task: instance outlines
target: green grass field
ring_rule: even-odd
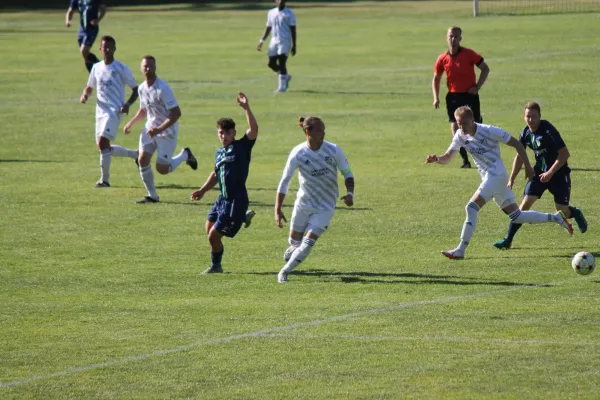
[[[0,155],[0,399],[44,398],[359,399],[595,399],[600,391],[600,279],[597,272],[585,278],[572,272],[569,259],[578,251],[598,252],[598,192],[600,167],[597,162],[598,108],[597,66],[600,31],[599,14],[471,18],[470,2],[420,2],[303,3],[294,8],[298,19],[298,55],[288,62],[293,79],[289,93],[273,95],[277,78],[266,66],[266,56],[255,51],[270,4],[258,9],[168,7],[110,9],[100,31],[117,38],[117,58],[129,65],[140,82],[139,60],[147,52],[157,57],[159,75],[170,83],[182,109],[179,146],[190,146],[200,160],[198,172],[183,166],[169,176],[155,175],[162,204],[135,205],[145,193],[135,164],[129,159],[113,158],[110,190],[91,189],[100,174],[94,139],[94,102],[77,103],[87,79],[76,45],[76,28],[63,28],[64,11],[0,14],[0,117],[3,127]],[[463,27],[464,45],[482,52],[492,71],[481,95],[484,119],[517,135],[523,126],[522,107],[529,100],[540,101],[544,116],[560,129],[572,155],[572,204],[583,208],[591,229],[572,238],[556,225],[525,226],[509,251],[500,252],[490,245],[505,234],[508,219],[493,203],[482,209],[466,261],[452,262],[438,253],[457,244],[466,203],[481,181],[476,170],[460,170],[458,160],[447,166],[424,165],[425,154],[444,152],[451,140],[444,110],[433,110],[430,88],[434,60],[445,48],[446,28],[455,24]],[[299,115],[319,115],[327,125],[327,139],[344,148],[356,178],[356,205],[350,210],[340,203],[329,230],[286,285],[275,281],[287,243],[287,230],[275,227],[273,215],[274,194],[289,151],[305,139],[295,124]],[[218,145],[215,120],[230,115],[243,126],[243,113],[234,100],[239,89],[248,95],[261,128],[248,179],[251,206],[258,213],[251,227],[225,243],[224,275],[200,276],[211,260],[203,222],[217,191],[197,203],[189,201],[189,194],[206,180]],[[114,143],[136,148],[138,134],[119,135]],[[553,211],[553,200],[548,193],[535,206],[540,211]],[[515,152],[503,147],[504,162],[509,167]],[[290,216],[296,179],[284,210]],[[520,177],[515,191],[519,200],[525,181]]]

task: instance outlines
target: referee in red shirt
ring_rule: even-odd
[[[455,110],[462,106],[469,106],[473,112],[476,123],[483,123],[480,108],[479,91],[485,82],[490,71],[482,56],[473,50],[460,46],[462,31],[460,27],[453,26],[448,29],[447,36],[448,50],[437,58],[434,68],[434,76],[432,82],[432,88],[434,100],[433,104],[435,108],[439,108],[439,98],[440,84],[444,71],[446,72],[448,92],[446,96],[446,107],[453,136],[458,128],[454,115]],[[461,147],[460,152],[463,162],[462,168],[471,168],[466,150]],[[475,65],[482,71],[476,81]]]

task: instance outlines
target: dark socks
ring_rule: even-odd
[[[463,160],[463,164],[469,163],[468,154],[465,148],[461,147],[459,151],[461,156]]]
[[[509,225],[507,236],[504,238],[511,242],[519,229],[521,228],[522,224],[518,224],[511,222]]]
[[[221,264],[222,258],[224,251],[224,249],[221,250],[221,251],[217,253],[215,252],[211,252],[211,257],[212,265],[215,266],[220,266]]]

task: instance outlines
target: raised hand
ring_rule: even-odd
[[[237,104],[241,106],[242,108],[246,109],[249,107],[249,103],[248,99],[244,93],[242,92],[238,92],[238,96],[236,100]]]

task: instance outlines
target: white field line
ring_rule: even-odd
[[[478,298],[485,296],[518,291],[535,288],[559,285],[586,278],[580,277],[559,282],[527,286],[519,286],[508,289],[482,292],[472,294],[419,301],[401,303],[387,307],[372,309],[334,316],[322,319],[269,328],[262,330],[193,343],[168,349],[126,357],[69,369],[45,375],[39,375],[10,382],[0,382],[0,388],[10,388],[35,381],[65,376],[96,369],[113,366],[135,361],[172,354],[204,346],[229,342],[242,339],[257,337],[262,337],[269,334],[294,330],[298,328],[314,326],[364,316],[424,305],[443,303]]]
[[[417,341],[422,342],[433,341],[456,342],[463,342],[470,343],[477,342],[521,345],[521,344],[544,345],[579,346],[600,346],[600,342],[587,342],[567,341],[545,340],[537,340],[533,339],[529,340],[490,338],[449,337],[434,336],[414,337],[398,336],[398,337],[359,335],[337,334],[298,334],[270,333],[262,336],[265,337],[277,337],[297,339],[329,338],[355,340],[388,341]]]

